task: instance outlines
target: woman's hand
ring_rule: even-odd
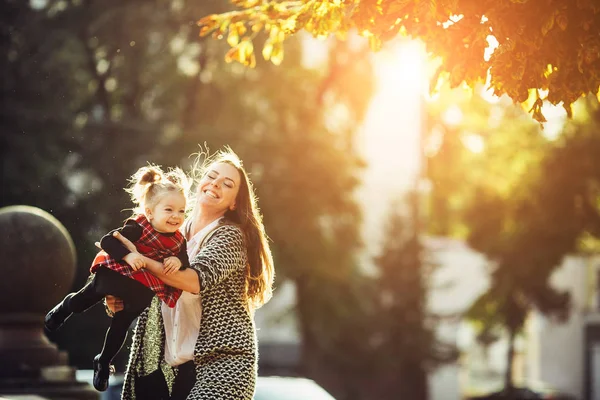
[[[106,309],[108,315],[112,317],[115,313],[123,310],[124,306],[123,301],[119,298],[111,295],[107,295],[104,300],[104,302]]]

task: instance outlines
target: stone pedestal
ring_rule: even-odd
[[[26,206],[12,206],[0,209],[0,383],[0,395],[37,395],[54,400],[98,400],[100,395],[88,384],[75,381],[75,368],[68,366],[68,356],[48,340],[43,331],[43,320],[45,313],[67,294],[73,282],[75,271],[75,251],[71,238],[62,224],[48,213],[38,208]]]

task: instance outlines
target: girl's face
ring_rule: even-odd
[[[233,210],[236,206],[235,202],[238,194],[241,178],[239,171],[231,164],[220,162],[211,165],[199,183],[198,190],[198,205],[210,209],[218,214],[224,215],[228,209]]]
[[[169,192],[163,196],[159,202],[154,207],[146,209],[146,216],[156,231],[163,233],[172,233],[177,231],[183,223],[185,218],[185,212],[186,200],[184,195],[178,192]]]

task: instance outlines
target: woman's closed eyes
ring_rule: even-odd
[[[225,179],[224,177],[224,185],[228,187],[228,188],[232,188],[236,185],[235,184],[232,179],[226,177]],[[214,180],[216,180],[218,177],[219,175],[216,171],[212,171],[207,175],[209,179]]]

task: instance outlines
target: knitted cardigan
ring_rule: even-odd
[[[201,376],[203,365],[216,357],[243,356],[246,365],[240,366],[250,381],[242,383],[249,386],[242,388],[251,400],[255,385],[257,366],[257,345],[256,332],[252,314],[248,307],[245,294],[247,254],[242,231],[238,226],[225,224],[218,227],[191,261],[190,266],[198,272],[202,305],[202,316],[199,335],[195,347],[194,361],[197,377]],[[122,395],[122,400],[135,400],[135,378],[147,375],[161,368],[168,384],[171,388],[176,371],[164,361],[165,336],[160,301],[155,297],[150,305],[139,317],[135,330],[125,377]],[[201,387],[202,383],[199,379],[187,399],[203,399],[202,395],[194,395],[203,392],[207,389]]]

